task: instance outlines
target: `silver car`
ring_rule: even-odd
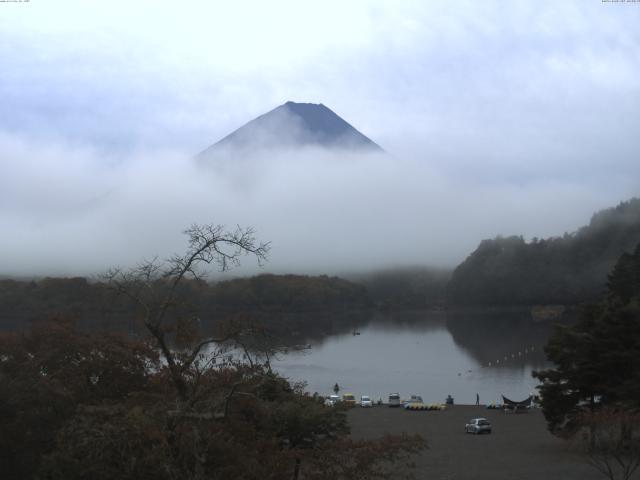
[[[472,433],[477,434],[486,433],[490,434],[492,431],[492,427],[489,421],[485,418],[474,418],[469,421],[465,426],[465,433]]]

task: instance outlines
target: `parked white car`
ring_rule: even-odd
[[[370,397],[366,395],[362,395],[360,401],[360,406],[364,408],[368,408],[373,407],[373,402]]]
[[[327,406],[335,406],[341,400],[339,395],[335,395],[333,394],[328,397],[325,400],[324,404]]]

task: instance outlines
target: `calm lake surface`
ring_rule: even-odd
[[[307,391],[328,395],[337,381],[340,391],[386,399],[390,392],[399,392],[403,398],[413,394],[421,394],[426,403],[443,402],[448,394],[452,395],[457,403],[475,403],[476,393],[480,394],[480,402],[484,404],[500,400],[501,393],[514,400],[525,399],[538,383],[531,376],[531,371],[548,367],[543,351],[544,344],[553,329],[551,324],[532,322],[527,313],[477,314],[454,314],[419,312],[397,314],[376,314],[367,322],[348,331],[331,335],[320,340],[311,340],[311,349],[282,356],[272,364],[276,370],[293,381],[307,381]]]

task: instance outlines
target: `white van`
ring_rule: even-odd
[[[389,407],[400,407],[401,403],[400,394],[398,393],[390,393],[388,399],[388,403]]]

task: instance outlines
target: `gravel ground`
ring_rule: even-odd
[[[566,443],[554,437],[547,431],[545,421],[541,411],[536,409],[520,414],[509,414],[479,406],[457,405],[443,411],[407,411],[403,409],[378,406],[371,409],[354,408],[348,414],[352,430],[352,436],[356,438],[372,438],[387,433],[418,433],[427,440],[429,448],[416,457],[416,479],[478,480],[561,480],[574,479],[595,480],[604,478],[592,467],[588,465],[577,455],[568,451]],[[464,433],[464,427],[468,420],[476,417],[485,417],[492,423],[493,433],[478,436]]]

